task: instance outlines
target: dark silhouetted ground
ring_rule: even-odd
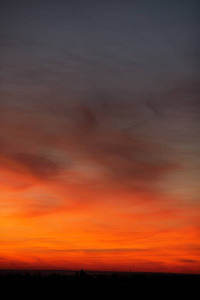
[[[83,270],[80,272],[74,272],[74,275],[52,274],[48,275],[40,274],[39,271],[34,273],[28,272],[23,274],[14,272],[0,275],[0,300],[30,299],[82,299],[87,300],[91,299],[95,300],[102,299],[143,299],[147,300],[162,299],[200,299],[200,275],[165,274],[144,273],[132,274],[120,274],[116,273],[110,274],[103,273],[99,275],[85,272]]]

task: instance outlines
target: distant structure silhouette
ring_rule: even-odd
[[[86,274],[84,270],[82,269],[81,268],[80,274],[80,278],[83,279],[86,277]]]

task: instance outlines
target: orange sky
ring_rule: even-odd
[[[161,190],[136,188],[126,181],[119,184],[118,178],[108,179],[108,174],[91,166],[84,166],[84,170],[70,171],[64,168],[55,175],[50,173],[42,179],[39,173],[35,174],[30,166],[21,161],[3,157],[1,161],[1,203],[0,220],[1,236],[0,250],[1,256],[0,262],[1,268],[10,269],[22,268],[39,269],[78,269],[97,270],[150,271],[199,273],[199,213],[197,204],[184,201],[177,195],[167,195]],[[139,182],[138,186],[143,183]]]
[[[76,1],[37,1],[6,1],[2,6],[2,29],[0,92],[0,269],[50,269],[140,271],[199,273],[200,269],[199,135],[199,80],[196,69],[198,59],[196,49],[198,37],[195,27],[198,22],[194,0],[180,5],[179,1],[157,1],[155,7],[144,1],[135,1],[134,5],[125,1],[111,1],[112,7],[102,0],[94,5],[85,4],[75,5]]]

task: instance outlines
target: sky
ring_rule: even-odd
[[[113,1],[44,0],[38,1],[14,0],[0,0],[0,33],[1,37],[0,66],[0,269],[49,269],[123,271],[200,273],[200,189],[199,185],[200,165],[200,117],[199,55],[198,51],[199,39],[198,1],[191,0],[157,1]]]

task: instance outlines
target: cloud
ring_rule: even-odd
[[[98,248],[84,249],[78,248],[80,249],[51,249],[46,251],[54,252],[80,252],[89,254],[90,253],[121,253],[136,252],[151,251],[151,249],[139,248]],[[47,250],[43,250],[45,251]]]
[[[77,114],[78,116],[76,125],[78,130],[81,130],[80,134],[81,133],[87,133],[91,131],[95,130],[96,126],[98,125],[97,118],[94,112],[88,105],[84,104],[80,104],[80,105],[77,110],[78,113]]]
[[[140,186],[145,189],[152,188],[152,184],[156,183],[161,179],[163,175],[178,167],[168,156],[167,151],[163,150],[157,145],[153,143],[152,144],[130,135],[117,131],[103,132],[103,131],[93,136],[89,136],[84,139],[77,137],[77,143],[80,143],[81,151],[84,156],[86,161],[95,163],[98,167],[103,167],[105,171],[104,175],[106,180],[110,181],[111,183],[118,182],[118,184],[122,183],[130,184],[135,187]],[[76,144],[75,140],[74,146]]]
[[[189,263],[199,263],[199,261],[198,260],[188,259],[178,259],[179,262],[187,263],[191,264]]]
[[[105,93],[97,93],[85,95],[81,101],[77,98],[70,102],[65,100],[62,94],[58,94],[58,100],[51,98],[47,101],[38,102],[29,110],[20,111],[14,107],[4,108],[5,128],[3,132],[4,146],[1,156],[1,164],[17,172],[25,173],[38,178],[50,179],[64,172],[71,171],[70,178],[76,178],[76,182],[84,182],[84,169],[86,174],[92,173],[89,179],[97,185],[103,186],[107,189],[119,186],[134,190],[144,190],[151,192],[156,189],[156,185],[164,175],[177,168],[166,148],[161,145],[158,140],[145,140],[145,136],[141,136],[136,132],[124,132],[124,125],[127,120],[135,124],[139,115],[143,115],[141,119],[149,118],[152,114],[150,109],[146,105],[144,101],[139,105],[122,95],[118,95],[114,92],[109,94]],[[16,133],[16,128],[20,129],[20,134]],[[92,174],[100,175],[93,178]]]
[[[3,154],[1,153],[0,161],[0,165],[13,171],[19,173],[25,173],[32,175],[41,179],[50,178],[58,174],[61,169],[61,166],[47,158],[41,155],[33,153],[13,152],[4,152]]]

